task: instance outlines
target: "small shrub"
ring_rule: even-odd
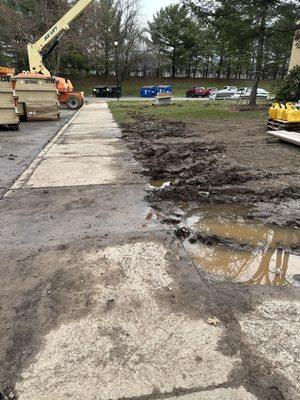
[[[277,89],[276,96],[279,100],[283,100],[294,101],[300,100],[300,66],[295,66],[289,73],[286,77],[279,85]]]

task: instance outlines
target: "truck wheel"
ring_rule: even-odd
[[[83,104],[81,99],[75,96],[70,96],[67,101],[67,103],[68,107],[72,110],[77,110],[81,108]]]
[[[19,124],[11,124],[9,125],[8,126],[11,131],[18,131],[19,129]]]

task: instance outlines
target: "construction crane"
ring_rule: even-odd
[[[31,74],[40,74],[49,77],[53,76],[44,64],[46,59],[58,45],[60,40],[64,33],[70,29],[70,25],[90,4],[94,0],[79,0],[73,7],[36,42],[27,46],[30,70]],[[73,86],[70,80],[58,77],[56,80],[59,93],[59,103],[68,105],[69,108],[74,109],[80,108],[84,102],[84,97],[83,93],[74,91]]]

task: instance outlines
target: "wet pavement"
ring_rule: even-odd
[[[21,400],[86,399],[90,400],[159,399],[199,400],[204,399],[252,400],[279,399],[294,400],[299,398],[299,293],[295,287],[253,287],[224,282],[193,263],[180,242],[172,234],[172,229],[161,225],[156,213],[144,199],[149,182],[141,175],[141,168],[121,138],[121,134],[105,103],[91,103],[84,107],[75,119],[51,141],[22,174],[0,202],[1,291],[0,296],[0,393]]]
[[[21,122],[19,131],[10,131],[4,128],[0,129],[0,197],[21,174],[45,146],[67,122],[74,115],[74,111],[66,110],[61,110],[61,118],[59,121],[45,122]]]

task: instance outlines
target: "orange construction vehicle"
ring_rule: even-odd
[[[60,77],[56,77],[56,84],[58,92],[58,98],[59,102],[61,105],[65,105],[69,108],[74,110],[78,109],[82,107],[84,103],[84,93],[82,92],[78,92],[74,91],[73,85],[69,79],[62,78]]]

